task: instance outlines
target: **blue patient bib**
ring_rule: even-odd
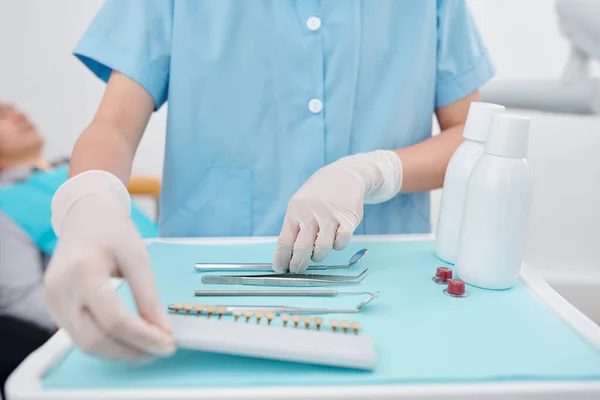
[[[26,181],[0,186],[0,210],[24,230],[44,253],[51,255],[56,245],[57,239],[51,225],[51,201],[56,191],[68,178],[68,166],[61,166],[48,171],[39,171],[32,173]],[[157,237],[157,224],[150,219],[132,204],[131,216],[138,230],[143,238]]]

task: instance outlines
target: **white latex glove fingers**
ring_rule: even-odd
[[[333,247],[335,238],[336,238],[336,233],[338,229],[338,225],[337,221],[332,220],[328,221],[324,221],[319,224],[319,231],[316,238],[314,250],[312,256],[312,261],[319,262],[325,259],[330,252]]]
[[[341,250],[345,249],[347,245],[350,241],[352,237],[354,228],[347,228],[342,225],[340,225],[337,231],[336,237],[332,247],[336,250]]]
[[[152,358],[138,350],[122,344],[106,335],[86,310],[80,309],[78,313],[72,316],[69,322],[63,327],[68,331],[70,336],[82,351],[91,355],[104,357],[115,361],[132,362],[149,362]]]
[[[92,282],[82,285],[82,290],[86,291],[86,307],[94,321],[107,336],[104,340],[112,339],[135,351],[156,356],[170,356],[175,350],[175,344],[169,335],[160,328],[130,313],[119,299],[110,282]]]
[[[278,240],[273,263],[273,270],[278,273],[283,273],[288,271],[291,258],[292,258],[293,246],[296,241],[299,229],[296,223],[286,214]]]
[[[88,294],[86,282],[98,282],[109,279],[108,272],[105,277],[99,272],[87,269],[73,261],[70,268],[61,269],[57,266],[51,265],[45,277],[46,282],[45,301],[49,312],[53,317],[57,325],[66,330],[75,344],[88,354],[106,356],[111,359],[119,361],[139,361],[144,357],[139,350],[123,345],[108,337],[91,317],[87,310],[85,303]],[[72,281],[64,278],[71,274],[79,284],[75,286],[69,285]],[[59,257],[63,255],[60,243],[54,254]]]
[[[160,340],[156,333],[147,332],[154,337],[157,342],[161,341],[165,347],[167,335],[163,333],[171,334],[172,328],[167,316],[167,314],[161,303],[154,275],[151,266],[151,261],[146,248],[141,238],[135,228],[132,221],[129,221],[127,228],[131,232],[129,234],[134,240],[115,244],[114,249],[114,254],[115,260],[123,276],[127,281],[130,287],[140,314],[143,319],[159,327],[163,331]],[[172,340],[168,339],[169,348],[174,346]]]
[[[83,307],[82,304],[83,300],[77,290],[78,286],[73,285],[73,282],[81,281],[82,276],[86,276],[85,272],[79,273],[76,267],[77,263],[77,257],[73,255],[73,261],[64,261],[65,255],[69,254],[68,250],[64,248],[64,243],[59,241],[44,276],[44,302],[47,310],[57,326],[65,329],[71,334],[69,327],[73,324],[70,322],[79,316]]]
[[[318,230],[318,226],[317,222],[313,220],[313,221],[303,226],[301,224],[293,250],[292,257],[290,262],[289,271],[293,273],[299,273],[304,271],[308,268],[308,263],[313,253],[314,246]]]

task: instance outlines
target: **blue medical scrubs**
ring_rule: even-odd
[[[77,57],[104,82],[114,69],[137,81],[152,95],[157,109],[169,102],[159,235],[164,236],[255,236],[278,235],[290,197],[315,171],[343,156],[380,149],[398,149],[421,142],[431,136],[433,112],[437,108],[462,99],[491,78],[494,68],[464,0],[159,0],[137,1],[107,0],[74,51]],[[424,233],[430,230],[428,193],[402,194],[385,203],[366,207],[364,217],[355,234]]]

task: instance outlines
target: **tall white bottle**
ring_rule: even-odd
[[[468,183],[461,227],[461,232],[455,271],[462,280],[471,285],[488,289],[508,289],[516,283],[520,272],[524,249],[526,230],[532,199],[532,183],[528,166],[525,158],[527,153],[529,136],[529,118],[505,114],[498,114],[493,116],[485,147],[485,154],[479,159],[472,172]]]
[[[463,133],[464,140],[451,157],[446,170],[436,231],[436,253],[439,258],[449,263],[455,263],[458,250],[459,235],[467,183],[472,170],[478,160],[484,153],[484,146],[491,122],[492,115],[505,112],[505,107],[500,105],[478,102],[473,102],[470,106]]]

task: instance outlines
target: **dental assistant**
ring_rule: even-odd
[[[58,191],[52,204],[53,226],[59,240],[46,275],[45,295],[50,314],[84,352],[112,359],[127,360],[170,355],[175,349],[168,322],[159,300],[146,249],[129,216],[130,205],[126,187],[136,150],[152,113],[168,103],[166,148],[158,234],[165,237],[202,236],[279,236],[273,269],[302,272],[310,259],[321,262],[332,249],[343,249],[354,234],[424,233],[430,231],[428,191],[441,187],[447,162],[460,141],[470,102],[479,100],[478,89],[493,76],[494,68],[464,0],[364,1],[355,0],[139,1],[107,0],[74,51],[78,59],[107,85],[96,115],[77,141],[71,160],[70,178]],[[109,277],[118,275],[128,280],[141,316],[130,315],[111,288]],[[435,113],[442,133],[432,137],[432,118]]]

